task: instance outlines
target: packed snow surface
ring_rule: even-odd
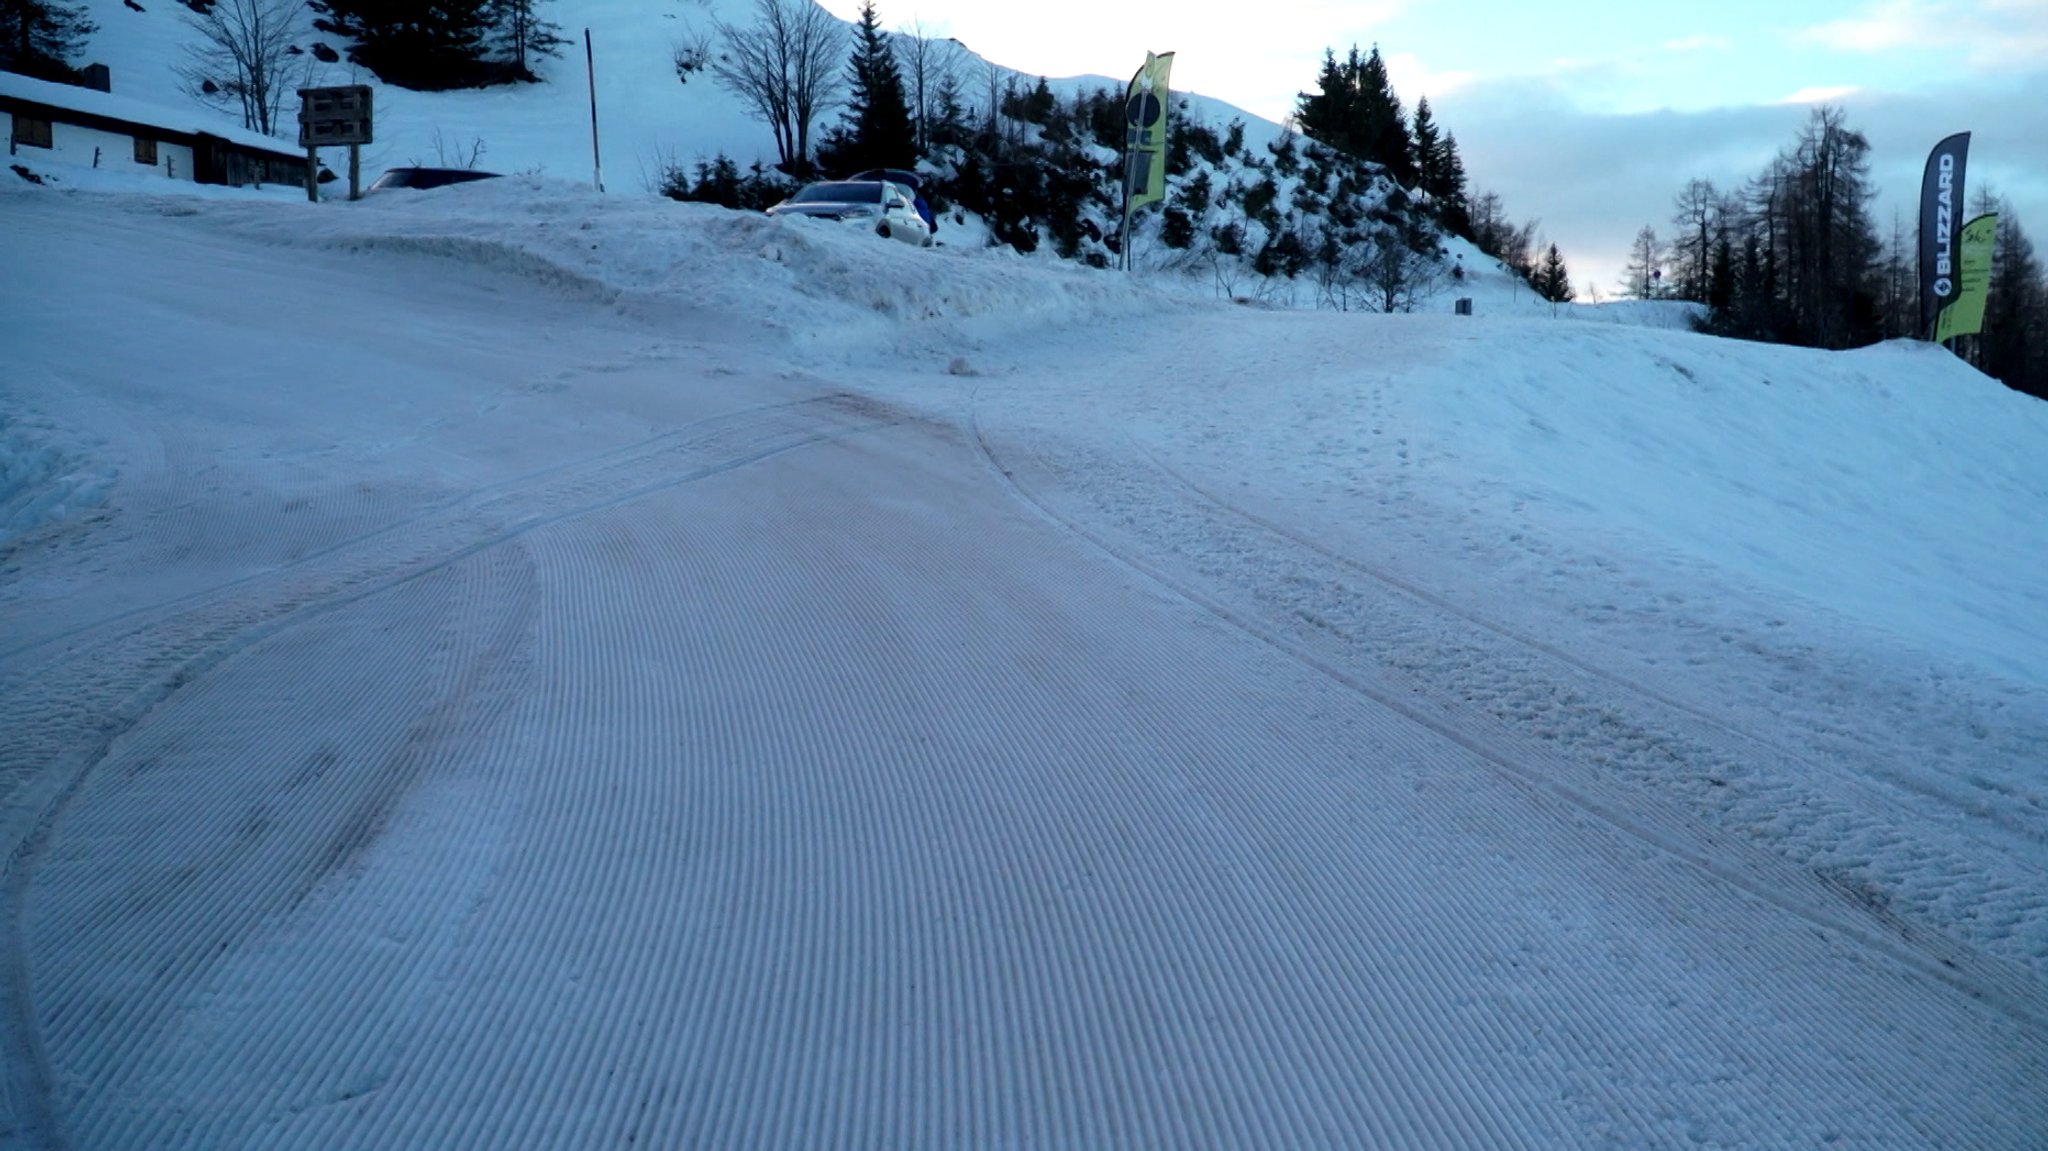
[[[1212,300],[1194,287],[956,246],[921,252],[849,231],[518,177],[342,205],[11,186],[0,192],[0,841],[9,864],[0,936],[6,1143],[31,1148],[1814,1148],[2039,1148],[2048,1108],[2048,409],[1919,344],[1831,354],[1718,341],[1595,309],[1554,312],[1475,270],[1475,317],[1279,311]]]

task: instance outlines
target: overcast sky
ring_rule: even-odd
[[[1578,281],[1612,295],[1631,238],[1644,223],[1668,232],[1672,198],[1694,175],[1737,187],[1791,141],[1814,101],[1833,100],[1870,139],[1881,229],[1902,212],[1908,229],[1926,151],[1951,131],[1972,130],[1970,194],[1988,187],[2007,197],[2032,237],[2048,248],[2048,0],[1733,0],[1683,5],[1597,0],[1429,2],[1425,0],[1259,0],[1255,3],[1114,5],[1092,0],[999,4],[978,0],[882,0],[877,9],[889,28],[919,21],[927,34],[952,36],[998,63],[1032,74],[1129,76],[1148,51],[1175,51],[1174,87],[1223,99],[1272,120],[1290,114],[1296,93],[1313,85],[1324,49],[1380,46],[1406,107],[1427,95],[1439,121],[1456,135],[1475,187],[1498,192],[1516,221],[1538,218],[1543,236],[1560,244]],[[853,18],[861,0],[821,0],[835,14]]]

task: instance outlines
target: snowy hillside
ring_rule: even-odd
[[[2031,1148],[2048,1125],[2048,749],[2047,409],[1919,345],[1824,355],[1552,315],[1477,273],[1478,315],[1375,316],[1231,306],[1177,286],[979,249],[914,250],[826,227],[522,177],[350,204],[8,186],[0,194],[0,510],[0,828],[10,865],[0,932],[7,1140],[28,1148],[719,1147]]]
[[[584,62],[583,33],[588,29],[593,45],[602,161],[607,189],[622,193],[651,193],[664,166],[728,155],[741,164],[776,161],[773,139],[766,126],[748,117],[739,102],[702,73],[680,82],[674,63],[675,52],[711,33],[718,20],[745,27],[754,11],[749,0],[556,0],[541,11],[574,42],[538,67],[548,82],[478,91],[416,92],[384,85],[345,62],[326,65],[302,56],[312,85],[369,83],[374,89],[377,140],[363,150],[363,165],[371,173],[406,164],[465,166],[479,143],[474,167],[584,181],[593,178],[589,73]],[[182,4],[169,0],[135,9],[117,0],[83,0],[98,27],[85,58],[111,65],[115,92],[183,109],[194,106],[176,71],[193,39]],[[1219,128],[1234,117],[1246,121],[1250,142],[1261,145],[1278,128],[1222,102],[1192,93],[1196,111]],[[1056,87],[1065,93],[1096,84],[1119,90],[1125,79],[1066,78]],[[303,40],[337,46],[334,37],[309,30]],[[341,162],[339,151],[322,159],[331,167]]]

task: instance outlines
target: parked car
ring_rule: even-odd
[[[804,186],[787,199],[767,210],[773,217],[808,217],[845,223],[872,230],[879,235],[920,246],[932,245],[932,231],[916,208],[912,193],[903,185],[887,180],[822,181]]]
[[[468,169],[419,167],[400,167],[387,170],[370,185],[370,192],[394,188],[431,189],[448,185],[499,177],[498,173]]]
[[[890,168],[879,168],[858,173],[847,178],[851,180],[884,180],[899,184],[908,189],[919,214],[935,237],[938,229],[936,216],[929,207],[922,190],[922,177],[913,171]]]

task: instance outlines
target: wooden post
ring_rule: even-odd
[[[305,184],[309,202],[318,202],[317,176],[318,172],[317,147],[309,144],[306,149],[307,161]]]
[[[360,145],[352,142],[349,146],[349,163],[350,201],[360,200],[362,195],[360,177]]]

